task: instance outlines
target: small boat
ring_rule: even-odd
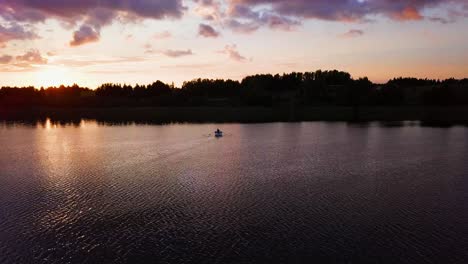
[[[218,138],[223,137],[223,132],[221,130],[217,129],[214,133],[215,137]]]

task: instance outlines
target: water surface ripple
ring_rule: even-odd
[[[110,126],[89,121],[73,126],[48,124],[37,126],[3,124],[0,128],[0,263],[312,263],[468,263],[468,127],[433,128],[410,125],[391,127],[374,124],[364,125],[351,125],[343,123],[298,123],[202,125],[188,124],[162,125],[126,125]],[[208,136],[218,126],[228,134],[219,140]]]

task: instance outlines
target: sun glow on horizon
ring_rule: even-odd
[[[34,78],[34,82],[37,87],[47,87],[65,85],[73,85],[76,81],[75,77],[71,70],[65,66],[44,66],[36,72]]]

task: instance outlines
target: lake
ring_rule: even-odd
[[[36,124],[0,123],[0,263],[330,263],[468,263],[468,127],[433,128],[413,123],[389,124],[373,123],[356,125],[343,123],[194,124],[145,125],[131,124],[106,124],[89,121],[56,124],[49,120]],[[225,131],[225,137],[217,139],[211,135],[217,127]]]

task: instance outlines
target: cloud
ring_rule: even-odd
[[[212,23],[216,23],[223,27],[227,27],[235,32],[242,33],[251,33],[263,26],[273,29],[277,29],[289,31],[302,24],[301,21],[293,17],[284,16],[280,14],[271,11],[271,9],[264,9],[258,10],[255,8],[256,4],[244,4],[240,1],[228,0],[193,0],[199,5],[195,8],[195,12],[204,19]],[[271,4],[269,2],[261,5]],[[226,11],[226,6],[228,7]]]
[[[399,19],[403,19],[407,18],[412,19],[416,17],[420,9],[438,2],[445,2],[442,0],[414,0],[410,1],[394,0],[374,0],[370,1],[364,0],[334,0],[336,1],[320,0],[311,1],[305,0],[276,0],[272,1],[268,0],[230,0],[231,8],[235,9],[244,8],[253,9],[251,8],[260,5],[270,5],[271,10],[275,13],[285,16],[320,19],[324,20],[345,21],[355,21],[362,20],[366,15],[383,14],[388,15]]]
[[[165,50],[158,50],[154,49],[152,45],[148,43],[143,46],[144,50],[145,48],[145,53],[148,54],[162,54],[168,57],[176,58],[185,56],[189,56],[194,54],[191,49],[183,50],[173,50],[169,49]]]
[[[403,21],[416,20],[421,20],[424,18],[420,10],[413,6],[407,6],[402,9],[395,12],[390,12],[392,13],[386,14],[390,17],[395,20]]]
[[[0,56],[0,64],[6,64],[10,63],[13,59],[13,57],[9,55],[2,55],[4,56]]]
[[[288,31],[292,29],[297,26],[301,25],[301,22],[296,18],[269,11],[261,10],[263,11],[257,11],[245,5],[235,5],[230,8],[229,14],[232,18],[228,25],[235,26],[235,29],[241,32],[251,32],[254,28],[258,28],[262,26],[266,26],[272,29],[280,29]],[[240,22],[241,19],[246,20],[246,22]]]
[[[195,13],[202,17],[204,19],[208,21],[217,21],[222,20],[223,15],[222,6],[220,0],[194,0],[194,2],[198,4],[195,8]]]
[[[35,69],[34,65],[43,65],[48,63],[47,59],[44,58],[39,51],[35,49],[31,49],[24,54],[16,56],[6,55],[0,56],[0,72],[25,72],[30,71]]]
[[[148,43],[147,42],[144,46],[143,44],[143,47],[145,51],[146,54],[149,54],[156,53],[156,52],[153,48],[152,44]]]
[[[0,24],[0,47],[1,47],[5,46],[7,42],[14,40],[27,40],[39,38],[38,37],[34,32],[28,31],[23,27],[17,24],[14,23],[9,26],[5,27]]]
[[[91,27],[87,25],[82,25],[79,30],[74,32],[72,41],[69,42],[70,46],[79,46],[88,43],[96,42],[99,41],[100,37],[100,33],[96,31]]]
[[[237,45],[233,44],[234,45],[226,45],[224,49],[225,50],[220,51],[220,53],[226,54],[230,57],[229,58],[235,61],[242,62],[247,60],[247,58],[246,58],[240,54],[237,50]]]
[[[325,0],[227,0],[228,11],[223,15],[227,15],[226,24],[235,31],[239,32],[248,33],[265,26],[270,28],[277,29],[290,30],[299,25],[306,19],[312,19],[345,22],[366,22],[371,21],[377,16],[384,16],[395,21],[416,21],[425,19],[443,23],[457,17],[466,17],[466,9],[460,16],[451,12],[446,19],[426,17],[424,11],[431,8],[448,9],[454,6],[459,6],[458,10],[468,8],[465,0],[349,0],[335,0],[333,1]]]
[[[295,27],[301,25],[300,21],[283,16],[271,14],[266,14],[268,15],[264,15],[259,19],[261,20],[263,24],[268,25],[269,28],[276,29],[281,29],[287,31],[293,30]]]
[[[216,38],[221,34],[215,30],[212,26],[205,24],[200,24],[199,27],[199,35],[208,38]]]
[[[226,23],[229,28],[235,32],[240,33],[248,34],[254,32],[260,28],[262,26],[257,23],[253,22],[241,22],[235,19],[231,19],[226,22]]]
[[[136,21],[143,19],[154,19],[181,18],[186,8],[183,5],[183,0],[89,0],[75,1],[53,0],[2,0],[0,3],[0,18],[8,22],[23,23],[27,23],[31,24],[43,22],[47,19],[55,19],[68,27],[73,27],[80,25],[79,29],[75,33],[70,45],[75,46],[99,40],[98,36],[102,27],[109,25],[116,20],[121,22]]]
[[[364,31],[357,29],[352,29],[347,32],[341,35],[341,37],[346,38],[352,38],[359,37],[363,35],[364,35]]]
[[[426,20],[443,23],[450,23],[458,19],[468,17],[468,5],[465,0],[313,0],[82,0],[78,1],[64,0],[0,0],[0,19],[5,22],[0,28],[0,47],[12,40],[24,40],[38,37],[33,33],[23,28],[26,24],[32,26],[50,19],[55,19],[67,29],[74,29],[73,38],[70,43],[75,46],[98,41],[102,28],[118,21],[122,23],[136,22],[146,19],[177,19],[182,17],[187,9],[184,3],[196,3],[187,5],[192,7],[194,12],[210,23],[199,28],[199,32],[201,36],[213,37],[220,33],[212,28],[227,28],[233,31],[243,33],[251,33],[263,27],[278,30],[293,30],[306,20],[311,19],[346,22],[367,22],[373,20],[378,16],[383,16],[395,21],[413,21]],[[427,9],[432,9],[438,12],[453,9],[444,16],[438,14],[430,16],[424,15]],[[165,32],[160,38],[166,38],[171,36]]]
[[[428,18],[430,21],[437,22],[444,24],[449,24],[455,22],[455,20],[454,19],[450,19],[442,17],[437,17],[433,16]]]
[[[153,37],[156,39],[167,39],[172,37],[172,35],[169,31],[165,30],[167,31],[159,32],[160,33],[155,33]]]
[[[169,57],[176,58],[186,56],[193,55],[193,54],[192,50],[188,49],[189,50],[165,50],[161,52],[164,55]]]
[[[16,56],[16,62],[22,64],[27,64],[31,65],[38,64],[36,65],[43,64],[47,64],[47,59],[43,58],[39,50],[35,49],[31,49],[31,50],[27,52],[23,55]]]
[[[44,0],[40,1],[34,0],[2,0],[0,8],[0,15],[8,20],[35,22],[43,21],[49,18],[56,18],[60,20],[77,21],[81,21],[84,19],[93,19],[100,20],[101,15],[106,12],[114,18],[118,16],[131,16],[145,18],[162,19],[168,17],[181,17],[185,8],[182,4],[182,0],[89,0],[75,1],[53,0]],[[108,16],[105,20],[109,20]]]

